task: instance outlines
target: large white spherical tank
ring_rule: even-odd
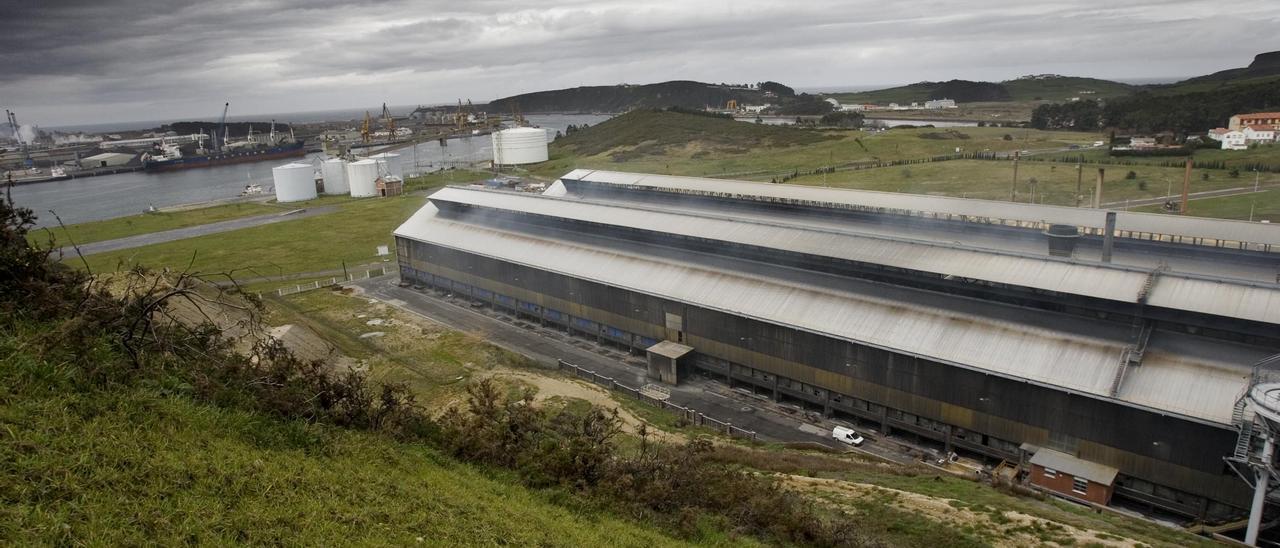
[[[369,197],[377,195],[376,180],[378,176],[378,165],[376,161],[371,159],[364,159],[347,164],[347,184],[348,182],[351,197]]]
[[[292,163],[273,168],[273,177],[277,202],[292,202],[309,200],[317,198],[315,186],[314,169],[311,164]]]
[[[378,162],[379,166],[379,175],[391,175],[403,179],[403,167],[400,161],[400,155],[392,153],[382,153],[368,157]]]
[[[543,162],[548,160],[548,135],[545,129],[522,127],[503,130],[492,134],[494,163],[500,165],[511,165]]]
[[[327,194],[349,194],[349,186],[347,180],[347,162],[340,158],[331,158],[322,162],[322,174],[324,181],[324,192]]]

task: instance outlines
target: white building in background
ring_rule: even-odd
[[[744,112],[752,114],[759,114],[771,106],[770,104],[765,104],[761,105],[743,105],[740,109]]]
[[[924,102],[924,109],[942,109],[957,108],[957,104],[953,99],[943,99],[931,100]]]
[[[1227,150],[1242,150],[1247,149],[1247,141],[1244,131],[1238,130],[1229,130],[1219,136],[1222,144],[1222,149]]]
[[[1268,143],[1276,141],[1277,131],[1275,126],[1267,125],[1250,125],[1244,127],[1242,130],[1245,136],[1246,142],[1255,142]]]

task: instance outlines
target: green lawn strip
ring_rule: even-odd
[[[229,272],[238,278],[250,278],[342,269],[344,261],[349,268],[381,261],[376,248],[380,245],[392,246],[392,231],[426,202],[422,195],[407,195],[393,198],[372,198],[344,203],[333,213],[118,251],[96,254],[87,258],[96,273],[136,266],[184,268],[190,263],[193,270],[206,273]]]
[[[268,204],[257,202],[240,202],[193,209],[147,213],[113,219],[75,224],[32,231],[28,236],[29,241],[45,245],[52,236],[56,245],[82,244],[199,225],[252,216],[278,214],[292,209],[284,205]]]
[[[1243,220],[1249,220],[1251,212],[1253,221],[1266,220],[1273,223],[1280,223],[1280,190],[1271,189],[1261,192],[1219,197],[1196,199],[1189,201],[1188,214],[1193,216]],[[1161,206],[1144,206],[1133,210],[1152,213],[1166,213]]]

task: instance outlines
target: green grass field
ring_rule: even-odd
[[[349,268],[383,261],[376,255],[377,245],[392,245],[391,231],[426,202],[420,193],[391,198],[352,199],[344,196],[326,196],[316,200],[289,205],[289,209],[334,205],[338,209],[331,213],[290,221],[88,256],[89,267],[96,272],[125,270],[135,266],[185,268],[190,264],[193,270],[207,273],[230,272],[237,278],[253,278],[342,269],[344,261]],[[130,218],[68,226],[72,234],[110,234],[114,237],[151,232]],[[413,191],[485,178],[485,172],[450,171],[408,181],[406,186]],[[173,222],[181,222],[184,215],[191,215],[196,221],[186,222],[186,226],[204,223],[198,221],[225,214],[224,206],[214,206],[212,215],[202,208],[174,214]],[[285,284],[255,284],[254,288],[261,291]],[[269,205],[263,205],[269,211],[280,211]]]
[[[839,171],[831,174],[802,176],[787,183],[896,192],[939,195],[1008,201],[1013,183],[1013,161],[956,160],[854,171]],[[1109,203],[1156,198],[1181,192],[1184,169],[1147,166],[1102,166],[1087,164],[1083,166],[1082,188],[1083,204],[1089,204],[1095,184],[1097,167],[1105,168],[1103,203]],[[1077,170],[1074,164],[1028,161],[1019,162],[1017,190],[1019,201],[1028,202],[1032,190],[1031,179],[1035,178],[1035,202],[1062,205],[1075,205]],[[1252,184],[1252,179],[1232,179],[1222,170],[1194,170],[1191,192],[1243,187]],[[1262,184],[1280,184],[1280,174],[1272,173],[1261,176]],[[1210,180],[1201,180],[1201,173],[1210,173]],[[1135,172],[1135,179],[1125,179],[1129,171]]]
[[[719,144],[724,134],[720,129],[747,131],[758,127],[751,124],[676,113],[648,113],[642,118],[631,118],[631,113],[601,124],[582,134],[556,141],[551,148],[551,160],[531,168],[532,172],[545,177],[556,177],[574,168],[585,168],[698,176],[731,176],[768,179],[778,173],[856,162],[869,162],[928,157],[955,153],[957,147],[969,152],[1057,148],[1090,144],[1102,137],[1097,134],[1004,128],[926,128],[893,130],[875,134],[858,131],[818,131],[786,127],[769,128],[772,134],[786,137],[741,140],[731,147]],[[649,139],[673,125],[688,127],[680,141],[671,142]]]
[[[194,209],[148,213],[101,221],[83,223],[37,230],[28,235],[29,240],[43,244],[52,236],[57,246],[88,243],[205,224],[244,217],[279,213],[293,209],[283,204],[268,204],[257,202],[242,202]]]
[[[1250,220],[1251,216],[1254,221],[1267,220],[1273,223],[1280,223],[1280,190],[1266,190],[1258,193],[1194,200],[1189,203],[1189,214],[1193,216],[1243,220]],[[1154,213],[1164,213],[1160,206],[1144,206],[1133,210]]]
[[[1257,145],[1248,149],[1239,151],[1215,149],[1199,149],[1194,151],[1193,159],[1198,162],[1221,162],[1229,168],[1240,167],[1243,173],[1247,164],[1261,164],[1274,166],[1280,169],[1280,144]],[[1185,157],[1111,157],[1106,150],[1090,150],[1079,152],[1072,151],[1061,154],[1049,155],[1055,158],[1062,157],[1081,157],[1091,161],[1148,164],[1178,163],[1185,161]]]

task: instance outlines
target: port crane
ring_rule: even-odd
[[[388,140],[395,140],[395,124],[394,119],[385,102],[383,102],[381,117],[388,134]]]
[[[221,116],[217,130],[213,138],[216,151],[222,151],[228,137],[226,126],[226,120],[229,109],[229,102],[224,103],[224,110]],[[221,135],[221,141],[219,136],[219,135]]]
[[[29,147],[29,143],[22,139],[20,132],[20,127],[17,122],[15,113],[6,109],[6,117],[14,138],[21,147],[24,159],[24,167],[29,169],[34,166],[34,162],[30,154]]]
[[[364,143],[371,143],[371,133],[372,119],[370,113],[367,111],[360,129],[361,141]]]

